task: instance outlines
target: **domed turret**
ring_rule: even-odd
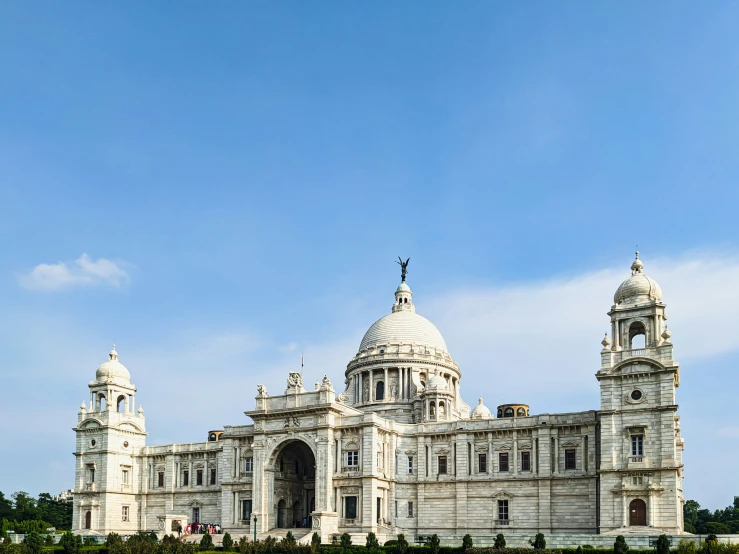
[[[637,250],[635,259],[631,266],[632,275],[620,284],[614,296],[614,303],[618,305],[622,303],[655,302],[662,302],[662,291],[660,286],[654,280],[643,273],[644,264],[639,258],[639,253]]]
[[[484,404],[481,396],[478,400],[478,404],[472,411],[470,415],[470,419],[492,419],[493,417],[491,411]]]
[[[96,371],[96,381],[101,382],[105,382],[114,379],[118,379],[130,382],[130,373],[126,367],[119,362],[117,352],[114,344],[113,347],[109,354],[109,360],[99,366]]]

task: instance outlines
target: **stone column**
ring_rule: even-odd
[[[386,366],[384,369],[384,397],[383,401],[386,402],[388,401],[390,390],[388,376],[388,369]]]
[[[513,473],[514,475],[519,473],[519,467],[517,453],[518,455],[517,440],[517,430],[513,430],[513,461],[512,459],[513,467]]]
[[[628,506],[627,497],[624,495],[622,495],[623,511],[623,522],[622,526],[625,527],[629,526],[628,525],[629,519],[629,510]]]
[[[358,374],[359,390],[359,402],[362,403],[363,401],[363,372],[360,371]]]
[[[559,440],[558,435],[555,435],[554,440],[555,438],[554,447],[554,473],[558,474],[559,472]]]
[[[488,433],[488,454],[487,472],[490,476],[493,471],[493,452],[492,433]]]
[[[189,478],[188,485],[191,489],[192,488],[194,480],[194,476],[192,470],[192,462],[188,454],[188,459],[189,459],[188,463],[188,470]]]
[[[341,431],[335,431],[335,435],[338,441],[337,454],[337,470],[340,474],[343,469],[343,462],[342,439],[342,435]]]
[[[586,435],[582,435],[584,436],[581,436],[581,465],[580,469],[584,472],[586,468],[587,462],[586,464],[586,459],[587,453],[585,445],[586,443]]]
[[[374,370],[370,369],[368,374],[369,384],[369,401],[373,401],[377,398],[375,397],[374,382]]]

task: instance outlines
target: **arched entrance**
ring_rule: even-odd
[[[640,499],[633,499],[629,506],[629,515],[630,513],[629,522],[630,526],[647,526],[646,507],[646,503]]]
[[[287,505],[285,500],[281,499],[278,503],[277,510],[277,528],[283,528],[287,527],[286,523],[287,517]]]
[[[91,530],[91,511],[87,511],[85,514],[85,529],[89,530],[90,528]]]
[[[279,528],[308,527],[312,524],[310,514],[315,508],[315,458],[312,450],[307,444],[299,440],[293,440],[286,443],[273,455],[271,464],[274,477],[273,496],[273,504],[276,515],[274,525]]]

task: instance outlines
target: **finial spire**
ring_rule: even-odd
[[[398,256],[398,261],[394,262],[397,263],[401,266],[401,281],[404,282],[406,281],[407,269],[408,264],[410,260],[410,256],[404,263],[400,256]]]
[[[638,249],[635,253],[635,258],[631,266],[632,274],[633,275],[635,275],[644,272],[642,271],[644,266],[643,262],[639,259],[639,253]]]

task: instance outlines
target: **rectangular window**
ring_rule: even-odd
[[[412,474],[414,473],[414,469],[413,464],[414,466],[414,460],[413,456],[408,456],[408,474]]]
[[[182,487],[183,486],[189,486],[189,471],[187,470],[186,469],[183,473]]]
[[[128,485],[129,483],[129,474],[128,470],[122,470],[122,484],[124,485]]]
[[[482,453],[478,454],[478,472],[481,473],[486,473],[487,471],[487,456],[485,453]]]
[[[445,456],[439,456],[438,459],[438,473],[441,474],[446,474],[447,472],[447,457]]]
[[[632,452],[631,456],[643,456],[643,435],[639,434],[639,435],[631,435]]]
[[[357,515],[357,496],[346,496],[345,499],[345,519],[356,519]]]
[[[122,521],[124,522],[128,522],[129,520],[129,506],[122,506]]]
[[[414,517],[413,512],[413,503],[414,502],[410,501],[408,503],[408,517]]]
[[[196,473],[196,485],[201,486],[203,485],[203,471],[202,469],[198,469]]]
[[[576,449],[565,449],[565,470],[576,470]]]
[[[192,522],[195,523],[200,523],[200,508],[198,507],[194,507],[193,510],[193,517]]]
[[[241,520],[249,522],[252,511],[252,500],[241,500]]]
[[[498,517],[499,521],[509,521],[509,507],[508,500],[498,500]]]
[[[210,485],[215,485],[216,483],[216,470],[215,468],[211,468],[210,471]]]
[[[508,453],[504,452],[503,453],[499,453],[499,471],[502,472],[508,472],[509,470],[509,462]]]
[[[347,461],[346,465],[349,467],[358,467],[358,451],[347,451]]]
[[[164,472],[158,472],[158,487],[164,487],[165,485],[164,486],[165,478],[164,480],[165,474]]]
[[[398,515],[398,502],[396,499],[395,504],[395,510],[394,515],[397,519]]]
[[[527,452],[521,452],[521,470],[524,471],[530,471],[531,469],[530,456],[530,452],[525,451]]]
[[[244,471],[247,473],[252,473],[253,471],[253,457],[246,457],[244,463]]]
[[[90,483],[94,483],[95,481],[95,470],[94,468],[90,468],[89,471],[89,481]]]

